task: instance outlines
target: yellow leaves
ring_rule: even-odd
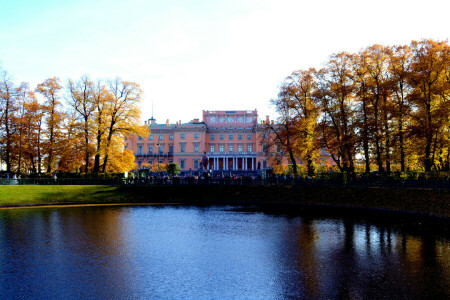
[[[152,166],[151,171],[154,172],[166,172],[167,170],[167,165],[162,163],[154,163]]]

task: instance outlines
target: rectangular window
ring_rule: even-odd
[[[263,160],[263,169],[266,169],[267,167],[267,161],[265,160]]]
[[[153,145],[148,145],[148,153],[153,153]]]
[[[141,160],[138,160],[138,168],[141,168],[142,162]]]
[[[168,161],[169,163],[173,163],[173,159],[169,159]]]
[[[174,152],[174,145],[169,145],[169,152],[172,153]]]
[[[199,134],[197,133],[194,134],[194,139],[199,139]]]
[[[247,140],[252,140],[252,135],[250,134],[247,135]]]
[[[128,147],[128,143],[126,143],[125,148],[126,150]]]
[[[186,144],[182,143],[181,145],[180,143],[180,152],[184,153],[185,152]]]
[[[173,134],[172,136],[171,134],[169,137],[169,140],[173,140],[174,138]]]
[[[252,151],[252,145],[247,145],[247,152],[251,153]]]
[[[149,160],[148,162],[151,166],[153,164],[153,160]]]
[[[154,140],[154,136],[153,135],[149,135],[148,140]]]
[[[224,151],[224,145],[219,145],[219,152],[223,153]]]
[[[224,140],[224,135],[222,133],[219,137],[220,140]]]
[[[180,139],[185,139],[185,134],[180,134]]]
[[[138,154],[142,154],[143,148],[143,146],[142,145],[138,145]]]
[[[211,140],[215,140],[215,135],[213,134],[211,134],[210,137]]]
[[[234,146],[232,145],[228,145],[228,152],[232,153],[234,150]]]
[[[159,147],[159,151],[161,154],[164,150],[164,145],[160,145]]]
[[[198,169],[199,167],[199,160],[195,159],[194,162],[194,169]]]
[[[180,167],[181,169],[185,169],[185,159],[180,159]]]
[[[199,152],[199,144],[194,144],[194,152]]]
[[[215,145],[210,145],[210,152],[214,153],[215,151]]]
[[[243,152],[243,145],[238,145],[238,152]]]
[[[139,136],[138,135],[138,139],[139,141],[143,140],[143,137]]]
[[[229,135],[229,140],[233,140],[234,136],[233,135]]]
[[[159,135],[159,140],[164,140],[164,135]]]
[[[242,134],[238,135],[238,140],[242,140],[243,138]]]

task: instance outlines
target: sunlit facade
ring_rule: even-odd
[[[126,148],[133,150],[136,158],[137,168],[141,168],[145,164],[152,165],[157,162],[167,164],[173,162],[177,163],[183,171],[197,171],[203,168],[214,172],[241,173],[252,173],[267,167],[267,163],[262,151],[260,140],[260,131],[262,124],[258,124],[258,115],[256,110],[249,111],[242,110],[238,111],[203,111],[203,120],[195,119],[187,123],[171,123],[167,120],[165,124],[157,124],[153,118],[147,121],[151,134],[146,138],[134,136],[129,136],[126,141]],[[202,166],[202,158],[205,152],[209,160],[206,166]]]
[[[269,147],[264,143],[264,135],[268,133],[264,129],[269,122],[274,125],[267,115],[265,120],[258,120],[257,110],[237,110],[235,111],[203,111],[202,120],[196,119],[186,123],[179,121],[171,124],[168,119],[164,124],[159,124],[152,118],[145,122],[152,133],[147,137],[128,136],[126,140],[126,149],[132,150],[136,158],[136,168],[140,169],[144,166],[153,165],[158,162],[164,164],[177,163],[183,172],[196,172],[202,170],[208,170],[216,173],[251,174],[273,167],[275,154],[278,150],[276,144]],[[317,164],[333,164],[332,160],[322,149]],[[287,166],[290,162],[288,157],[284,157],[278,162]],[[208,163],[205,167],[201,161],[205,151],[208,158]],[[296,162],[301,163],[298,157]]]

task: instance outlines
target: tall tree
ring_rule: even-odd
[[[26,154],[30,171],[34,174],[41,173],[42,165],[42,125],[44,113],[42,105],[39,104],[32,91],[30,90],[28,100],[24,104],[24,115],[22,119],[24,124],[24,129],[26,138],[25,149]]]
[[[302,70],[292,73],[286,80],[285,95],[284,99],[288,99],[290,109],[293,110],[293,120],[295,127],[295,151],[302,161],[306,162],[308,176],[314,175],[314,161],[319,153],[319,148],[316,131],[317,123],[319,112],[314,96],[317,84],[315,76],[316,70],[312,68],[308,70]]]
[[[16,90],[12,81],[6,71],[3,71],[1,75],[0,82],[0,123],[1,127],[0,138],[0,142],[2,146],[2,150],[1,154],[6,164],[7,172],[11,172],[13,144],[14,122],[15,114],[17,110],[16,96],[15,94]]]
[[[296,155],[295,150],[295,143],[297,131],[295,123],[295,116],[293,110],[292,111],[291,97],[288,84],[285,82],[281,88],[277,99],[271,101],[275,106],[279,116],[277,124],[272,124],[268,119],[265,124],[264,135],[265,137],[264,142],[265,152],[269,159],[274,160],[276,165],[280,164],[283,156],[288,155],[294,175],[298,174]]]
[[[89,78],[88,76],[82,76],[80,80],[76,82],[69,80],[68,86],[70,97],[69,103],[77,114],[77,116],[81,123],[82,132],[84,145],[83,149],[84,153],[84,172],[88,174],[89,168],[89,163],[93,150],[90,142],[91,130],[91,117],[96,107],[95,105],[94,84]]]
[[[63,136],[62,129],[64,114],[61,110],[61,105],[62,107],[60,92],[63,88],[60,84],[59,78],[55,77],[47,80],[37,86],[36,91],[44,97],[44,106],[46,129],[46,134],[45,151],[47,163],[47,173],[51,173],[55,168],[57,158],[59,142]]]
[[[93,129],[95,137],[95,154],[93,172],[96,174],[100,172],[100,161],[102,150],[104,146],[104,142],[106,133],[108,129],[107,122],[108,115],[107,114],[107,100],[109,96],[109,93],[105,86],[99,80],[92,91],[92,97],[94,109],[93,114]]]
[[[371,105],[373,110],[372,127],[372,132],[374,136],[375,142],[376,161],[378,166],[378,171],[383,172],[390,172],[390,143],[388,117],[389,79],[387,76],[388,58],[386,47],[379,45],[374,45],[364,50],[367,51],[365,65],[369,75],[369,80],[368,85],[370,93]],[[386,170],[383,166],[383,161],[386,161]],[[384,148],[382,143],[384,139]]]
[[[411,71],[408,77],[408,81],[411,86],[412,91],[408,98],[414,108],[411,113],[413,123],[411,128],[413,133],[418,139],[425,171],[430,171],[435,164],[435,157],[440,140],[445,132],[441,127],[448,123],[449,106],[448,95],[450,84],[447,77],[449,68],[450,48],[446,42],[439,42],[431,40],[423,40],[418,42],[414,40],[411,44],[412,54]]]
[[[352,80],[354,81],[355,91],[355,100],[357,107],[357,116],[359,131],[359,136],[363,151],[365,167],[365,173],[370,173],[370,165],[371,161],[370,154],[370,141],[372,137],[372,131],[370,130],[371,122],[371,111],[369,88],[369,81],[370,81],[366,63],[368,53],[366,51],[362,51],[351,56]]]
[[[354,83],[351,77],[351,55],[345,52],[331,55],[326,67],[318,71],[318,86],[315,97],[319,100],[322,113],[322,118],[320,126],[322,134],[321,138],[323,146],[331,155],[341,172],[346,172],[354,176],[355,172],[355,161],[357,138],[355,131],[356,124],[355,113],[355,106],[353,97],[354,89]]]
[[[410,90],[407,80],[408,75],[410,71],[411,53],[409,46],[394,46],[389,56],[389,71],[391,75],[391,88],[394,94],[393,98],[395,103],[394,116],[397,122],[397,131],[396,135],[398,139],[398,146],[400,158],[400,166],[401,172],[406,172],[406,161],[405,157],[406,153],[405,146],[407,116],[410,112],[410,107],[407,101],[407,95],[409,94]]]
[[[148,127],[139,125],[140,119],[140,112],[139,105],[142,95],[142,91],[137,83],[124,81],[118,78],[108,81],[107,85],[108,93],[106,100],[107,117],[108,115],[107,124],[108,126],[106,143],[104,151],[103,170],[101,171],[106,173],[108,161],[110,155],[111,145],[114,137],[119,136],[123,137],[129,134],[136,134],[142,136],[148,136]]]

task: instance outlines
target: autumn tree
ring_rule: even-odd
[[[59,143],[62,137],[62,129],[64,117],[64,113],[61,111],[62,107],[60,92],[63,88],[60,84],[59,78],[53,77],[45,81],[37,86],[36,91],[44,97],[44,108],[46,129],[45,132],[46,137],[44,150],[46,155],[47,173],[51,173],[55,168],[57,159]]]
[[[263,149],[269,160],[273,160],[276,165],[281,164],[282,158],[287,155],[292,165],[294,175],[298,174],[297,163],[295,152],[295,142],[297,130],[296,131],[294,117],[290,102],[290,97],[287,84],[285,83],[282,87],[277,99],[271,101],[275,106],[279,116],[277,124],[274,124],[267,120],[262,135],[266,138],[263,138]]]
[[[365,64],[368,74],[368,82],[369,98],[371,102],[371,107],[373,111],[371,121],[371,130],[374,138],[376,162],[378,166],[378,171],[383,172],[390,172],[390,149],[389,110],[389,103],[388,103],[390,96],[388,69],[388,48],[380,45],[374,45],[369,47],[365,51]],[[384,161],[386,168],[382,165]]]
[[[372,111],[371,107],[369,89],[369,74],[366,67],[367,53],[366,51],[361,51],[357,54],[353,54],[351,57],[351,67],[352,73],[351,77],[354,83],[354,93],[358,126],[359,130],[359,137],[362,148],[364,159],[365,169],[365,173],[370,173],[371,168],[370,143],[373,135],[371,129],[371,115]]]
[[[408,116],[411,112],[409,103],[407,101],[407,97],[410,92],[410,89],[407,80],[409,73],[410,75],[411,52],[409,46],[394,46],[389,54],[389,71],[391,79],[390,86],[393,93],[394,113],[393,113],[396,120],[396,136],[398,140],[398,150],[400,158],[400,168],[401,172],[406,172],[406,129],[408,120]]]
[[[69,80],[68,85],[68,89],[70,97],[69,99],[69,103],[76,113],[76,118],[79,120],[83,139],[84,165],[84,172],[88,174],[89,168],[89,164],[93,151],[91,141],[92,116],[96,107],[96,103],[94,87],[94,83],[90,80],[88,76],[82,76],[80,80],[76,82]]]
[[[96,174],[100,172],[100,165],[102,150],[104,148],[105,140],[106,133],[108,129],[107,121],[108,117],[107,112],[107,100],[110,96],[108,91],[101,81],[98,81],[92,91],[92,97],[94,109],[92,116],[92,122],[93,130],[95,138],[95,147],[94,151],[95,154],[93,172]]]
[[[14,171],[21,174],[25,166],[29,166],[27,154],[29,151],[30,145],[28,140],[30,125],[27,119],[27,104],[31,101],[35,100],[34,94],[30,90],[27,83],[22,83],[20,86],[16,87],[14,95],[15,99],[16,107],[15,115],[12,116],[13,122],[13,132],[12,136],[13,148],[11,152],[12,156],[11,156],[14,167]]]
[[[320,102],[321,114],[321,121],[319,126],[321,133],[321,141],[322,145],[331,156],[342,173],[343,171],[353,175],[355,171],[355,161],[357,138],[355,130],[356,125],[354,98],[353,99],[354,85],[351,75],[351,55],[347,53],[343,52],[331,56],[325,68],[321,69],[317,74],[318,81],[317,90],[315,94],[316,99]]]
[[[25,154],[27,158],[30,171],[32,174],[41,173],[42,165],[42,149],[43,145],[42,140],[42,128],[44,113],[43,107],[38,101],[34,95],[34,93],[30,90],[27,101],[23,103],[24,109],[24,114],[22,118],[23,123],[23,127],[25,134]]]
[[[407,80],[411,87],[412,91],[408,98],[413,108],[411,112],[412,121],[411,128],[413,134],[418,140],[418,144],[425,170],[430,172],[435,163],[436,155],[439,151],[438,147],[445,144],[443,141],[448,133],[443,130],[443,126],[448,125],[449,103],[448,97],[450,88],[449,83],[448,76],[450,53],[450,48],[446,42],[439,42],[431,40],[423,40],[419,42],[413,41],[411,44],[412,55],[411,70]]]
[[[1,154],[6,164],[6,168],[7,172],[11,172],[11,168],[12,164],[11,159],[13,148],[13,140],[14,122],[15,114],[17,109],[16,96],[15,94],[16,90],[12,81],[6,71],[1,73],[0,90],[0,123],[1,127],[0,136],[0,142],[2,146],[2,152]]]
[[[319,111],[315,101],[314,94],[316,91],[316,86],[315,69],[310,69],[306,71],[302,70],[294,72],[286,79],[284,88],[281,90],[284,94],[282,99],[289,102],[287,104],[292,113],[290,113],[294,127],[293,131],[295,139],[294,147],[294,153],[299,156],[302,161],[306,162],[308,176],[314,175],[314,161],[318,154],[320,149],[317,138],[316,130]]]
[[[148,127],[139,125],[140,119],[140,112],[139,105],[142,95],[142,91],[137,83],[124,81],[118,78],[107,81],[107,92],[105,106],[107,118],[106,122],[107,126],[106,141],[104,150],[103,165],[103,172],[107,171],[107,166],[111,151],[111,145],[114,137],[123,137],[129,134],[134,134],[142,136],[148,136]]]
[[[83,127],[80,123],[79,116],[74,112],[67,112],[64,121],[63,126],[64,130],[62,132],[59,142],[58,150],[59,158],[58,170],[62,172],[75,173],[81,170],[83,163],[83,159],[85,147],[83,136],[84,131],[79,129]]]

